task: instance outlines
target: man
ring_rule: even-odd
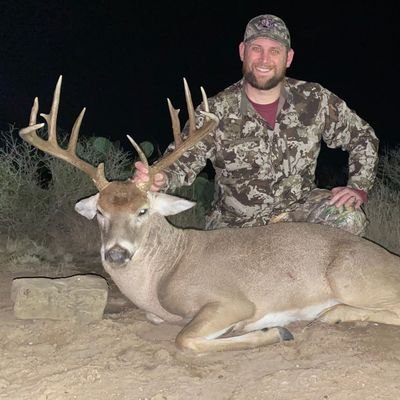
[[[304,221],[332,225],[359,235],[363,234],[366,224],[366,218],[360,207],[367,199],[367,192],[371,188],[376,174],[378,141],[372,128],[349,108],[345,102],[319,84],[301,81],[286,77],[286,70],[292,63],[294,52],[291,47],[289,31],[281,19],[272,15],[263,15],[253,18],[247,25],[243,41],[239,46],[239,52],[243,65],[243,79],[209,99],[210,111],[216,114],[220,120],[219,126],[164,173],[156,175],[151,190],[172,190],[180,186],[191,184],[209,159],[215,168],[215,198],[206,222],[207,230],[229,226],[243,227],[290,221]],[[315,171],[321,138],[331,148],[341,148],[349,153],[349,179],[346,187],[335,187],[330,191],[315,188]],[[135,183],[148,180],[147,169],[138,161],[134,177]],[[195,113],[200,125],[204,118],[199,112],[201,105]]]

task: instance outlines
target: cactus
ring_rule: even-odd
[[[147,141],[142,141],[144,142],[141,142],[139,146],[140,146],[144,153],[147,159],[148,159],[153,155],[154,151],[154,146],[151,142]]]
[[[92,137],[88,140],[88,144],[93,147],[96,152],[103,156],[107,156],[110,152],[114,146],[112,142],[108,139],[104,137]]]
[[[168,217],[168,220],[174,225],[183,228],[190,228],[205,229],[205,217],[211,206],[214,195],[214,184],[212,180],[208,179],[207,175],[200,174],[190,186],[183,186],[175,190],[173,194],[196,202],[196,206],[191,209],[177,215]]]

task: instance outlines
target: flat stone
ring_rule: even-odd
[[[72,320],[86,323],[102,319],[108,296],[108,286],[105,279],[96,275],[76,275],[71,277],[54,279],[50,278],[17,278],[13,280],[11,291],[11,298],[14,303],[14,314],[17,319],[39,319],[62,320]]]

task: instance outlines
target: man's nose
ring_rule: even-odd
[[[265,63],[268,63],[270,59],[268,52],[264,51],[262,53],[261,51],[261,56],[260,56],[262,61]]]

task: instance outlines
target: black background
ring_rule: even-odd
[[[182,108],[181,117],[182,121],[186,118],[183,92],[182,77],[188,78],[195,104],[200,102],[199,86],[203,85],[210,97],[241,78],[241,63],[238,56],[238,47],[248,20],[257,15],[267,13],[278,15],[286,22],[291,33],[295,59],[287,74],[298,79],[319,82],[345,100],[357,113],[374,127],[383,146],[396,146],[400,140],[397,105],[397,82],[398,14],[383,2],[303,2],[231,1],[227,2],[191,1],[180,2],[122,1],[0,1],[1,60],[0,65],[0,117],[2,128],[12,122],[18,129],[26,124],[33,98],[39,96],[42,112],[48,112],[54,86],[59,75],[64,76],[59,122],[62,128],[69,129],[82,107],[87,106],[87,111],[82,130],[85,134],[108,137],[129,146],[125,134],[131,134],[137,141],[150,140],[163,148],[172,138],[166,100],[169,96],[176,107]]]

